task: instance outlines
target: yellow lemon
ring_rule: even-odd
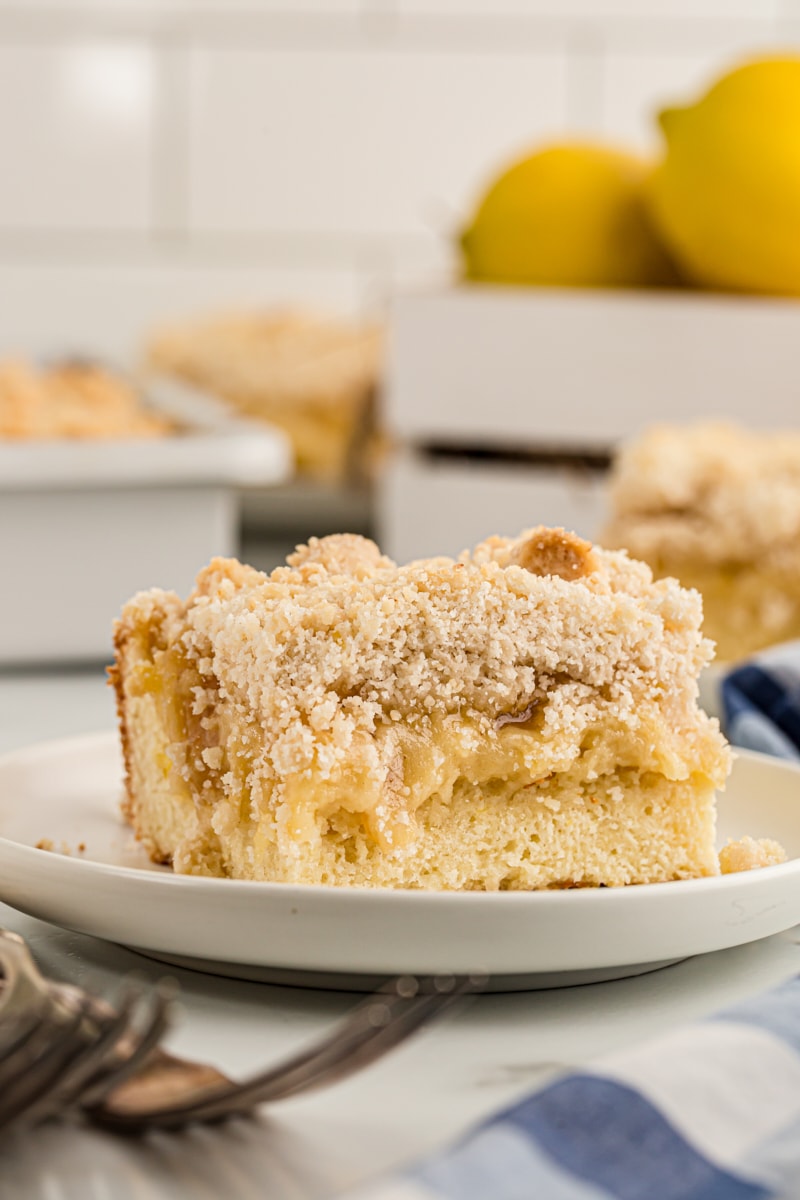
[[[498,178],[485,195],[472,222],[461,237],[466,276],[474,280],[522,284],[598,287],[655,285],[675,282],[675,270],[652,228],[642,193],[649,167],[635,156],[607,147],[583,143],[555,144],[517,162]]]
[[[753,61],[724,76],[694,107],[667,110],[659,117],[667,142],[666,155],[654,173],[648,189],[653,217],[678,262],[689,277],[706,286],[763,293],[800,294],[800,56]]]

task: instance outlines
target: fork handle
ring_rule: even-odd
[[[201,1099],[205,1089],[210,1092],[231,1084],[231,1080],[211,1065],[184,1060],[157,1047],[134,1075],[109,1091],[102,1099],[102,1110],[111,1116],[129,1114],[183,1103],[189,1094],[194,1098]]]

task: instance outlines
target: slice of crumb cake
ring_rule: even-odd
[[[671,575],[703,595],[706,632],[715,640],[721,660],[735,661],[770,645],[800,637],[800,435],[793,431],[779,432],[747,429],[725,423],[706,422],[695,425],[650,427],[622,448],[615,463],[610,489],[611,519],[603,537],[607,545],[625,548],[649,564],[657,576]]]
[[[124,812],[153,858],[183,872],[297,883],[448,889],[531,889],[640,883],[716,874],[714,795],[729,771],[729,752],[718,727],[697,706],[697,676],[713,652],[701,633],[701,598],[670,579],[655,583],[646,565],[593,546],[562,530],[539,527],[515,539],[491,538],[457,560],[438,558],[398,567],[365,538],[344,535],[309,541],[269,576],[232,560],[217,559],[201,572],[189,600],[154,589],[129,601],[115,627],[117,662],[113,669],[127,774]]]

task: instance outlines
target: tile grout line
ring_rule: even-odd
[[[161,266],[171,269],[201,270],[228,267],[235,269],[258,265],[323,271],[354,269],[359,272],[382,272],[399,257],[424,255],[430,242],[425,234],[388,234],[363,237],[332,233],[327,235],[295,233],[252,234],[212,237],[183,228],[175,229],[165,226],[153,232],[115,232],[107,236],[74,234],[65,230],[30,230],[28,242],[21,242],[18,230],[0,228],[0,265],[9,268],[69,269],[77,264],[87,267],[141,266],[146,269]]]
[[[144,17],[133,8],[109,17],[105,10],[41,11],[0,7],[0,43],[54,45],[73,40],[127,38],[194,46],[207,50],[255,50],[274,53],[303,51],[320,52],[473,53],[477,51],[502,54],[547,53],[569,41],[573,35],[598,28],[598,19],[588,14],[564,17],[555,3],[551,12],[531,15],[501,14],[403,14],[393,1],[362,0],[354,14],[293,13],[289,10],[259,13],[214,12]],[[692,44],[732,36],[755,37],[774,30],[779,22],[793,19],[785,5],[767,19],[760,16],[725,17],[617,16],[603,21],[604,35],[617,42],[616,51],[634,53],[655,49],[666,54],[691,52]]]
[[[175,38],[161,38],[154,46],[156,65],[156,83],[152,124],[151,162],[153,175],[151,185],[151,232],[156,243],[164,236],[188,243],[190,206],[190,67],[187,49]]]

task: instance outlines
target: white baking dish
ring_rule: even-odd
[[[122,603],[135,592],[155,585],[187,593],[198,570],[212,555],[238,552],[238,488],[282,483],[292,471],[289,445],[282,432],[231,419],[198,403],[192,425],[193,396],[159,389],[151,396],[155,407],[182,415],[187,423],[183,432],[157,439],[91,442],[0,442],[0,666],[104,660],[110,655],[111,624]]]

